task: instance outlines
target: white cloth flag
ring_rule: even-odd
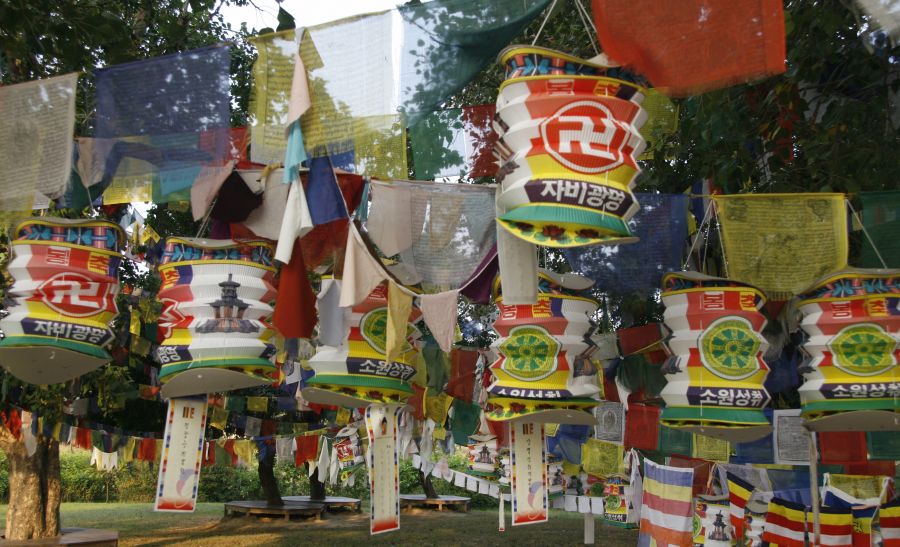
[[[21,211],[30,210],[36,191],[50,198],[60,197],[66,190],[72,166],[73,138],[75,117],[75,97],[78,73],[73,73],[62,76],[0,87],[0,158],[5,170],[4,176],[0,182],[0,211]]]

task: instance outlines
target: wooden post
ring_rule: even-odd
[[[584,545],[594,545],[595,541],[595,526],[594,515],[591,513],[584,513]]]
[[[813,523],[812,546],[818,547],[820,539],[820,497],[818,483],[818,473],[817,458],[816,435],[814,431],[808,430],[810,436],[809,443],[809,450],[810,466],[809,464],[810,476],[811,500],[813,515]]]

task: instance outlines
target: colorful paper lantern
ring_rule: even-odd
[[[639,104],[647,91],[634,84],[608,77],[584,74],[602,72],[602,67],[557,52],[537,51],[528,47],[510,48],[501,59],[507,69],[508,79],[501,84],[494,126],[500,136],[494,152],[501,164],[497,178],[503,186],[497,200],[500,225],[518,237],[530,242],[555,247],[569,247],[605,242],[625,243],[633,241],[627,222],[640,209],[631,191],[639,170],[636,159],[647,146],[639,130],[647,119]]]
[[[117,311],[115,299],[119,289],[117,271],[122,258],[119,252],[124,243],[124,232],[114,223],[103,220],[72,220],[53,218],[31,218],[18,223],[13,234],[12,249],[14,256],[7,269],[15,281],[8,291],[8,315],[0,321],[0,325],[5,337],[0,343],[0,364],[21,380],[35,384],[53,384],[67,381],[98,368],[112,359],[105,348],[115,337],[109,326]]]
[[[812,429],[820,431],[862,431],[884,429],[900,429],[897,425],[900,409],[900,369],[897,365],[900,358],[900,270],[849,269],[827,275],[798,297],[798,308],[803,317],[800,326],[808,337],[803,346],[810,359],[801,367],[805,381],[800,387],[802,415]]]
[[[274,286],[273,246],[265,240],[213,240],[169,237],[158,269],[162,280],[158,297],[163,306],[158,326],[163,341],[157,349],[156,355],[160,364],[161,396],[168,398],[238,389],[272,383],[275,365],[270,361],[275,352],[273,341],[275,332],[269,322],[276,293]]]
[[[471,435],[468,440],[468,458],[467,469],[470,474],[485,477],[496,477],[498,472],[499,462],[499,451],[497,439],[494,435]]]
[[[492,344],[500,357],[490,366],[494,379],[489,388],[487,415],[488,420],[502,421],[514,419],[538,423],[594,424],[596,420],[589,410],[599,403],[598,372],[589,358],[590,344],[588,336],[592,328],[589,318],[598,308],[597,301],[578,295],[584,287],[582,276],[568,275],[579,284],[580,290],[567,289],[557,283],[562,280],[541,272],[536,305],[504,305],[502,295],[494,297],[500,313],[493,327],[501,337]]]
[[[690,272],[674,272],[664,275],[662,299],[665,306],[664,321],[673,334],[667,343],[672,355],[662,367],[668,382],[660,394],[666,404],[661,420],[665,425],[736,442],[747,442],[763,437],[772,429],[762,410],[771,399],[763,385],[769,369],[762,357],[768,345],[761,333],[767,321],[760,311],[765,301],[764,293],[750,285]]]
[[[415,393],[410,382],[416,373],[416,362],[418,358],[417,342],[421,334],[414,324],[421,316],[421,312],[414,307],[410,316],[406,339],[397,360],[392,362],[386,362],[386,339],[388,312],[387,285],[382,283],[364,300],[352,308],[346,317],[349,324],[347,338],[338,346],[322,346],[309,361],[309,366],[316,372],[302,392],[304,399],[316,403],[358,407],[373,403],[393,403],[404,402]]]
[[[509,79],[543,75],[559,76],[564,75],[604,75],[609,67],[604,65],[582,59],[553,49],[531,45],[511,45],[500,52],[497,59],[504,68],[504,79]]]

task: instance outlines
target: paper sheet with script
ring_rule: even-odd
[[[758,194],[714,196],[721,226],[728,277],[754,285],[766,292],[772,300],[786,300],[799,293],[826,273],[843,268],[847,264],[848,238],[843,194]]]
[[[367,461],[370,486],[370,531],[372,535],[399,529],[399,467],[397,433],[397,417],[403,405],[391,405],[373,404],[366,407],[365,420],[369,443]]]
[[[543,424],[517,421],[510,423],[512,455],[511,490],[512,502],[512,522],[513,526],[547,522],[549,514],[546,455]]]
[[[207,402],[206,395],[199,397],[169,399],[163,449],[159,469],[158,483],[154,510],[160,512],[194,512],[197,500],[202,451],[207,418]]]
[[[73,73],[62,76],[0,87],[0,156],[5,172],[0,183],[0,215],[6,216],[14,212],[26,213],[31,210],[36,190],[52,198],[59,197],[65,190],[71,171],[75,112],[75,93],[78,74]]]

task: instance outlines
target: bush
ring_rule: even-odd
[[[115,478],[116,471],[99,471],[90,464],[90,453],[83,451],[70,452],[61,450],[60,455],[61,495],[62,502],[92,502],[115,501],[117,497]]]

